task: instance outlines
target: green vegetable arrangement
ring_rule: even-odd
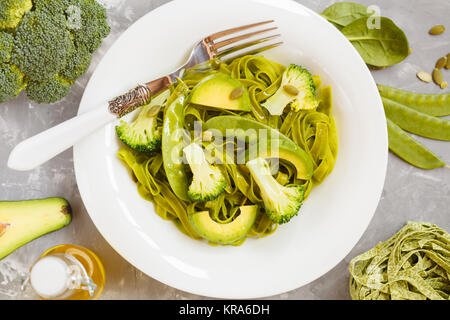
[[[428,138],[449,141],[450,137],[450,120],[437,117],[450,115],[450,94],[423,94],[406,91],[382,85],[378,85],[386,114],[389,139],[389,147],[391,151],[412,165],[424,169],[431,169],[447,165],[440,158],[412,137],[405,131]],[[356,49],[367,64],[372,67],[383,68],[396,64],[404,60],[410,53],[408,41],[403,31],[392,21],[385,17],[379,17],[370,9],[360,4],[351,2],[338,2],[325,9],[321,14],[325,18],[343,33]],[[379,18],[379,27],[369,28],[368,20],[372,18]],[[444,59],[440,61],[441,65]]]
[[[86,72],[90,64],[92,55],[98,48],[110,31],[107,21],[106,9],[94,0],[1,0],[0,5],[0,103],[17,96],[21,91],[26,90],[28,98],[39,103],[54,103],[65,97],[69,92],[71,87],[80,76]]]
[[[130,169],[140,195],[155,204],[156,212],[164,219],[172,220],[183,233],[195,239],[203,238],[214,244],[231,245],[241,245],[249,236],[260,237],[274,233],[278,224],[289,222],[297,213],[313,187],[319,184],[332,172],[337,155],[337,131],[331,112],[332,107],[331,90],[329,86],[320,87],[320,77],[312,75],[301,66],[291,65],[287,68],[261,56],[245,56],[223,63],[207,63],[187,71],[176,84],[153,99],[131,123],[122,123],[116,127],[119,137],[128,147],[121,149],[117,154]],[[266,159],[279,160],[278,172],[271,169],[274,162]],[[226,140],[216,140],[216,135],[225,136]],[[139,124],[143,121],[152,124],[146,127]],[[146,145],[150,148],[144,153],[142,145]],[[258,153],[253,152],[252,146],[257,146]],[[201,130],[195,130],[200,122]]]
[[[444,230],[436,226],[427,223],[409,222],[396,235],[384,242],[380,243],[374,248],[354,258],[350,263],[350,292],[352,299],[361,300],[448,300],[450,296],[450,235]]]

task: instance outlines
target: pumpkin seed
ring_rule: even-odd
[[[242,87],[238,87],[240,88],[235,88],[230,94],[230,98],[231,100],[235,100],[239,98],[243,95],[244,91],[244,88]]]
[[[428,83],[432,81],[432,75],[427,72],[422,71],[417,73],[417,76],[421,81],[426,82]]]
[[[443,76],[440,70],[435,68],[433,71],[432,78],[433,76],[433,80],[437,85],[441,85],[441,84],[443,80]]]
[[[447,88],[448,84],[447,81],[445,81],[441,83],[440,88],[443,89]]]
[[[436,25],[438,26],[435,26],[429,30],[429,34],[434,35],[438,35],[442,34],[445,30],[446,29],[445,26],[441,25]]]
[[[447,55],[447,62],[445,67],[446,69],[450,69],[450,53],[448,54]]]
[[[445,56],[440,58],[439,58],[436,63],[435,68],[440,69],[441,69],[445,66],[447,65],[447,57]]]
[[[284,85],[283,88],[284,91],[288,94],[292,96],[295,96],[299,94],[299,90],[295,87],[292,85]]]

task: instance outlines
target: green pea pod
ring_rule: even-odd
[[[382,97],[392,100],[399,103],[423,113],[433,116],[443,116],[450,115],[450,94],[424,94],[406,91],[382,85],[378,84],[377,86]]]
[[[425,169],[430,169],[445,166],[445,163],[429,150],[413,138],[394,123],[391,120],[387,119],[388,130],[389,146],[390,150],[404,160],[417,167]]]
[[[382,98],[385,111],[387,117],[403,129],[412,133],[429,138],[441,140],[450,141],[450,120],[431,116],[425,114],[408,108],[408,107],[386,98]]]
[[[162,133],[162,143],[161,147],[163,158],[164,169],[166,173],[167,179],[175,195],[184,200],[189,201],[187,196],[188,184],[188,179],[186,174],[182,151],[183,147],[184,117],[184,103],[186,98],[185,94],[180,94],[166,109],[164,115]]]

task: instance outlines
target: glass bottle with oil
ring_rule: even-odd
[[[103,290],[105,279],[105,275],[103,266],[100,260],[93,252],[86,248],[74,245],[64,244],[49,249],[43,253],[30,269],[29,280],[31,287],[41,299],[48,300],[84,300],[97,299]]]

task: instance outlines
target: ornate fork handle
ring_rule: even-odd
[[[113,114],[120,118],[139,107],[148,104],[151,100],[152,96],[156,94],[165,89],[173,83],[172,79],[170,75],[163,77],[147,83],[144,85],[140,85],[126,93],[113,99],[114,100],[109,101],[109,111]]]

